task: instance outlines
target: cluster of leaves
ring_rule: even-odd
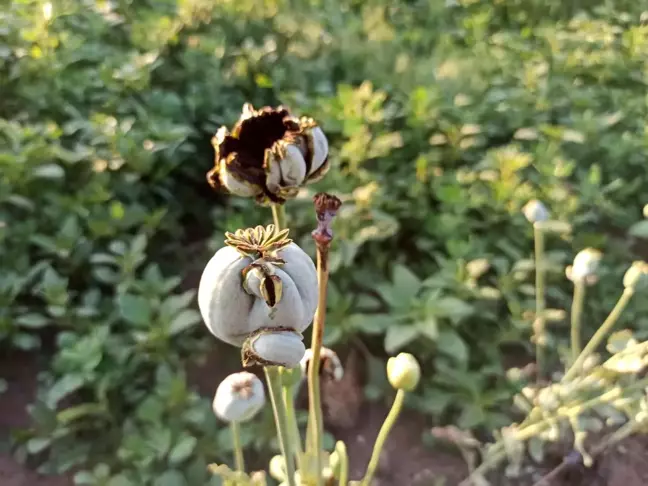
[[[598,322],[608,310],[636,239],[646,237],[646,226],[633,226],[633,240],[623,236],[640,215],[648,175],[644,169],[648,35],[639,2],[593,0],[574,6],[557,1],[488,2],[476,0],[391,2],[252,0],[55,1],[18,0],[0,14],[0,346],[11,349],[51,351],[33,412],[35,427],[21,439],[26,454],[49,453],[48,471],[100,461],[94,472],[80,473],[78,484],[150,484],[156,477],[163,484],[197,484],[207,465],[226,451],[206,401],[194,393],[183,371],[190,360],[205,353],[205,331],[191,331],[199,322],[191,290],[208,252],[222,245],[223,233],[271,218],[251,202],[214,196],[203,181],[213,154],[208,140],[221,124],[231,125],[242,104],[285,104],[320,121],[332,144],[333,170],[317,189],[334,190],[345,202],[336,226],[328,340],[330,346],[360,337],[378,354],[408,348],[426,363],[425,383],[416,406],[440,419],[469,427],[504,425],[513,385],[505,378],[505,352],[528,349],[533,298],[530,228],[518,211],[533,196],[545,201],[555,217],[574,224],[576,238],[553,242],[549,305],[560,310],[569,304],[563,269],[575,248],[594,246],[606,252],[606,276],[592,293],[591,321]],[[294,238],[309,234],[313,221],[309,192],[288,206]],[[627,315],[642,339],[648,329],[646,302],[637,302]],[[551,347],[563,347],[566,328],[551,326]],[[307,235],[299,244],[314,250]],[[213,234],[209,249],[200,243]],[[378,397],[380,386],[366,390]]]

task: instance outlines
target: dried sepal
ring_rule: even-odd
[[[284,248],[292,243],[292,239],[288,238],[289,229],[279,230],[272,224],[265,227],[259,226],[252,228],[235,230],[235,233],[226,232],[225,244],[234,248],[242,254],[254,258],[263,258],[272,263],[281,263],[281,260],[274,253]]]

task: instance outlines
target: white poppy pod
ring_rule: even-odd
[[[586,248],[578,253],[575,257],[572,266],[570,278],[574,282],[582,280],[595,276],[598,269],[602,254],[600,251],[590,248]]]
[[[204,322],[214,336],[230,344],[244,348],[244,363],[255,362],[267,365],[274,364],[297,365],[304,352],[301,333],[311,324],[317,306],[318,290],[316,268],[310,257],[287,237],[288,230],[277,232],[271,225],[227,234],[227,246],[216,252],[203,271],[198,292],[198,303]]]
[[[527,220],[531,223],[543,222],[549,219],[549,211],[543,203],[535,199],[528,202],[522,209],[522,211]]]
[[[213,410],[217,417],[228,422],[243,422],[249,420],[259,412],[265,403],[265,393],[263,385],[259,378],[254,374],[247,372],[238,372],[230,375],[223,380],[218,387],[212,404]]]

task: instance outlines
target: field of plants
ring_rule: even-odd
[[[271,209],[211,188],[205,176],[215,163],[211,139],[221,126],[233,126],[247,101],[256,107],[282,105],[316,120],[328,137],[330,170],[322,180],[304,187],[285,206],[291,239],[315,258],[313,195],[321,190],[335,195],[343,202],[334,222],[324,344],[338,353],[346,368],[341,383],[321,383],[328,450],[342,437],[348,445],[351,479],[362,477],[375,437],[395,395],[384,373],[387,358],[405,350],[417,357],[423,372],[417,390],[408,394],[401,420],[386,443],[375,485],[494,486],[636,486],[648,483],[647,452],[648,411],[644,366],[648,366],[648,268],[637,262],[648,259],[648,7],[637,0],[399,0],[13,0],[0,9],[0,485],[5,486],[195,486],[222,484],[206,467],[211,463],[232,463],[232,433],[212,412],[211,402],[220,380],[241,368],[240,350],[213,339],[203,324],[196,299],[200,275],[209,258],[224,245],[225,232],[272,223]],[[270,407],[241,430],[249,467],[262,470],[279,449]],[[581,249],[600,251],[581,282],[567,270]],[[604,322],[611,324],[586,363],[574,341],[575,320],[584,347]],[[531,215],[527,203],[536,199],[547,213]],[[299,396],[298,420],[305,424],[306,396]],[[567,382],[574,362],[583,369],[579,379]]]

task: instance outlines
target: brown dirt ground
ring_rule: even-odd
[[[408,411],[402,415],[388,438],[374,483],[375,486],[455,486],[467,475],[466,465],[459,454],[447,449],[433,450],[422,443],[422,435],[429,427],[424,417]],[[361,363],[352,352],[347,360],[345,377],[341,383],[323,383],[324,408],[327,429],[338,439],[345,441],[350,452],[350,471],[352,479],[360,479],[372,452],[372,446],[389,408],[387,404],[366,402],[363,397]],[[26,408],[35,396],[38,368],[35,356],[23,353],[0,356],[0,376],[8,381],[8,389],[0,398],[0,486],[73,486],[72,478],[68,476],[44,477],[15,461],[9,452],[10,430],[30,425]],[[586,470],[580,467],[568,469],[543,486],[648,486],[648,436],[629,438],[600,457],[593,468]],[[199,368],[190,370],[193,384],[203,393],[211,395],[221,375],[236,370],[235,365],[223,367],[224,348],[215,345],[214,351]],[[506,480],[492,479],[492,486],[531,486],[532,480]],[[559,463],[559,459],[545,467],[547,471]]]
[[[0,354],[0,376],[8,382],[8,388],[6,392],[0,395],[0,448],[0,486],[73,486],[72,477],[66,476],[47,477],[37,474],[16,461],[9,452],[10,434],[12,429],[23,428],[29,426],[29,416],[26,408],[35,398],[38,371],[39,371],[36,355],[16,352]]]

